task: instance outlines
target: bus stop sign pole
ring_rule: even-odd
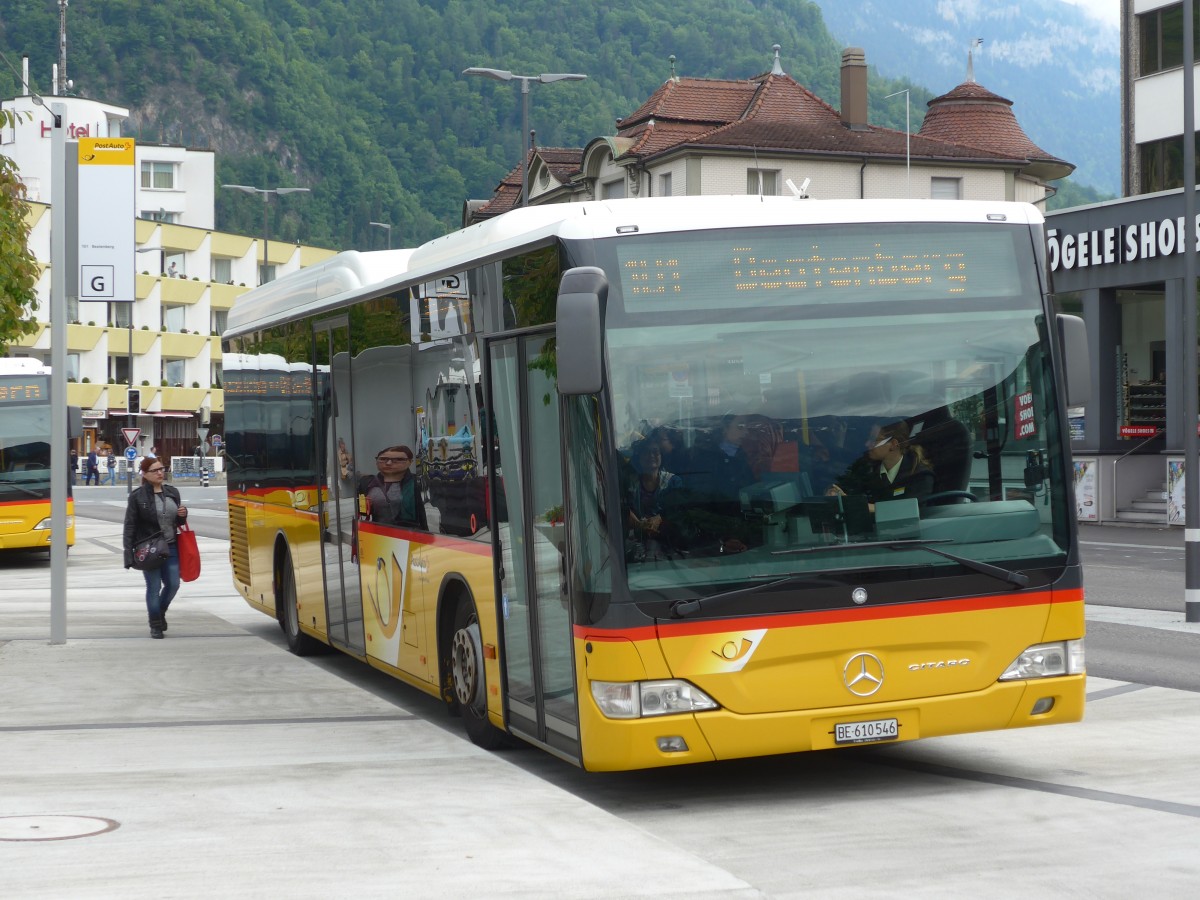
[[[66,597],[67,593],[67,480],[68,450],[66,386],[66,322],[68,273],[74,271],[75,254],[67,255],[68,191],[67,179],[66,104],[56,101],[50,108],[53,120],[51,151],[51,295],[50,299],[51,363],[51,571],[50,644],[64,644],[67,639]]]

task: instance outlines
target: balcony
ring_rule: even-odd
[[[161,403],[159,409],[163,411],[195,411],[201,407],[208,393],[208,388],[172,387],[159,388],[161,395]],[[143,409],[145,409],[145,403],[143,399]]]
[[[192,359],[200,355],[206,345],[211,341],[217,341],[208,335],[201,334],[165,332],[161,334],[162,340],[161,353],[164,358],[185,359]]]
[[[160,296],[162,303],[172,305],[189,305],[197,303],[209,286],[209,282],[166,277],[161,280],[161,291]]]

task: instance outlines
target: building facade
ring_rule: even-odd
[[[1124,199],[1050,213],[1046,219],[1051,283],[1060,309],[1083,316],[1089,335],[1092,399],[1072,420],[1072,443],[1079,478],[1088,480],[1091,506],[1079,510],[1085,520],[1183,524],[1182,459],[1186,430],[1183,384],[1187,352],[1183,325],[1188,289],[1185,283],[1185,248],[1193,242],[1184,222],[1184,77],[1196,67],[1183,65],[1183,4],[1177,0],[1122,0],[1122,173]],[[1192,0],[1196,24],[1200,27],[1200,5]]]
[[[137,144],[135,296],[122,303],[84,302],[67,298],[67,402],[84,410],[84,434],[76,449],[84,453],[96,446],[125,447],[121,429],[131,425],[141,429],[141,445],[172,457],[190,455],[201,442],[197,428],[208,425],[212,435],[221,435],[224,411],[220,335],[235,298],[259,283],[333,256],[334,251],[271,240],[267,245],[268,257],[262,275],[264,239],[214,231],[214,153],[171,145]],[[37,331],[9,345],[9,355],[50,363],[49,301],[52,272],[50,261],[50,111],[27,96],[3,102],[3,108],[17,113],[17,122],[0,130],[0,152],[15,160],[28,195],[29,248],[43,265],[38,286]],[[67,140],[83,137],[119,137],[127,109],[76,97],[45,98],[66,104]],[[139,391],[140,413],[129,414],[129,388]]]
[[[538,148],[529,157],[529,203],[570,202],[609,198],[677,195],[764,194],[785,195],[794,189],[821,199],[879,198],[998,199],[1041,203],[1052,191],[1046,182],[1068,175],[1075,167],[1034,145],[1016,120],[1011,103],[974,81],[970,59],[966,81],[931,101],[919,131],[911,134],[868,122],[867,64],[863,50],[849,47],[842,54],[840,111],[785,74],[777,49],[772,70],[753,78],[734,80],[671,77],[630,115],[618,121],[616,134],[595,138],[582,148]],[[505,177],[488,202],[469,204],[463,213],[467,222],[497,215],[519,203],[522,173],[520,165]]]

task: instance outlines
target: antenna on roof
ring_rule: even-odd
[[[781,45],[777,43],[773,45],[774,55],[774,60],[771,72],[772,75],[785,75],[781,65],[780,55]]]
[[[808,191],[811,181],[810,177],[805,177],[798,188],[790,178],[785,180],[785,183],[793,195],[793,199],[797,200],[808,199]]]
[[[55,86],[55,93],[60,96],[66,95],[71,83],[67,76],[67,33],[66,16],[68,0],[59,0],[59,31],[58,80]]]
[[[966,81],[972,84],[975,80],[973,72],[973,50],[981,47],[984,42],[984,38],[976,38],[972,40],[968,53],[968,64]]]
[[[675,67],[676,57],[673,53],[668,58],[670,65],[670,81],[678,81]]]

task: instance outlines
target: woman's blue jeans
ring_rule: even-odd
[[[162,566],[155,570],[143,571],[146,587],[146,603],[149,620],[153,622],[163,617],[180,586],[180,574],[178,550],[176,542],[169,543],[170,555]]]

